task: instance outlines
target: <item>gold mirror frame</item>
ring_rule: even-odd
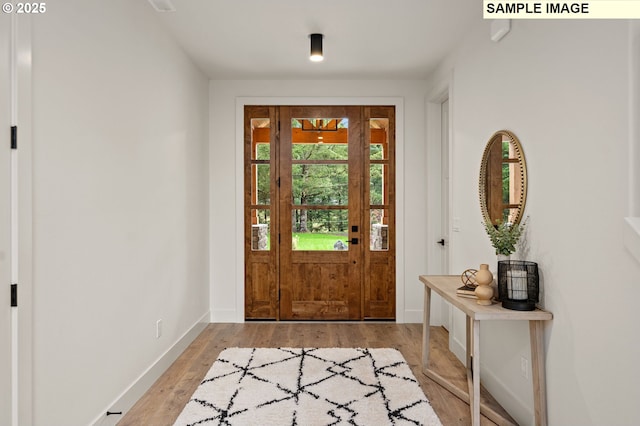
[[[480,170],[479,187],[480,202],[483,216],[485,223],[496,225],[503,219],[504,209],[517,209],[511,223],[519,224],[523,216],[527,194],[527,171],[525,158],[520,141],[513,133],[505,130],[499,130],[492,135],[487,144],[484,151]],[[510,163],[517,166],[513,167],[519,170],[510,185],[515,185],[516,190],[519,194],[519,200],[505,204],[502,199],[503,195],[502,184],[502,171],[504,163]],[[511,155],[506,158],[502,157],[502,143],[496,152],[495,143],[509,142]],[[491,210],[497,211],[497,205],[501,206],[499,218],[491,217],[489,204],[493,202]],[[501,191],[491,192],[490,185],[496,186],[499,179]]]

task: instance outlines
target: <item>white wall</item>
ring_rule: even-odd
[[[629,146],[630,177],[629,192],[630,203],[629,210],[629,216],[635,217],[640,220],[640,120],[635,119],[640,113],[640,21],[634,20],[630,21],[629,42],[630,65],[629,72],[630,95],[629,124],[630,135]]]
[[[34,425],[81,425],[101,418],[114,401],[208,311],[208,80],[159,25],[155,13],[147,2],[66,0],[50,6],[46,13],[33,21],[33,183]],[[163,335],[156,340],[156,320],[163,319]]]
[[[635,20],[630,22],[629,41],[629,52],[630,56],[629,79],[630,104],[629,113],[629,129],[630,135],[628,152],[629,156],[628,160],[630,169],[629,178],[629,202],[628,213],[629,217],[625,218],[625,243],[627,248],[640,263],[640,122],[637,118],[640,114],[640,22]]]
[[[422,288],[417,276],[429,272],[426,254],[426,169],[424,165],[426,157],[425,138],[425,86],[423,81],[219,81],[212,80],[210,86],[211,126],[210,144],[211,194],[211,299],[212,321],[243,321],[243,262],[242,229],[243,213],[241,200],[243,191],[242,121],[238,127],[236,106],[243,102],[244,97],[255,99],[261,98],[269,103],[294,103],[320,101],[325,104],[340,104],[371,100],[377,102],[382,98],[400,98],[404,119],[397,122],[398,133],[402,135],[398,142],[397,192],[398,200],[398,251],[397,255],[399,307],[398,319],[408,322],[422,322]],[[439,312],[434,312],[434,321],[439,320]]]
[[[5,137],[0,145],[0,281],[5,289],[7,284],[11,282],[11,205],[10,201],[11,187],[11,153],[10,146],[6,141]],[[0,294],[0,424],[10,424],[12,415],[12,405],[11,392],[12,382],[11,377],[12,347],[11,343],[12,311],[10,304],[10,293],[4,289]],[[0,17],[0,57],[5,58],[0,63],[0,129],[8,129],[11,125],[11,74],[9,61],[11,45],[11,16],[3,13]]]
[[[640,266],[623,246],[623,218],[629,210],[628,119],[639,119],[629,113],[629,29],[627,21],[512,21],[512,30],[499,44],[489,41],[489,22],[481,22],[433,78],[433,86],[453,72],[453,217],[459,217],[461,232],[453,234],[452,271],[459,271],[485,263],[495,264],[495,256],[482,227],[477,188],[479,166],[485,144],[496,129],[511,129],[521,140],[529,171],[529,193],[525,212],[530,218],[526,249],[517,255],[539,264],[544,290],[541,304],[555,316],[545,328],[549,425],[640,425],[640,386],[640,347],[636,313]],[[492,323],[481,326],[482,381],[520,424],[533,424],[531,382],[520,375],[520,356],[530,357],[527,324]]]

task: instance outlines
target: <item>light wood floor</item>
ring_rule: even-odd
[[[148,425],[153,426],[172,425],[218,355],[226,347],[392,347],[401,351],[444,426],[470,424],[470,413],[467,405],[421,373],[421,348],[422,324],[370,323],[294,323],[281,322],[277,323],[210,324],[123,418],[117,425]],[[448,349],[448,333],[442,327],[431,327],[430,367],[466,391],[466,372],[463,366]],[[483,388],[482,400],[495,410],[509,418],[507,414]],[[481,426],[495,425],[489,419],[482,417]]]

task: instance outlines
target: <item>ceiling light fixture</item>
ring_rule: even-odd
[[[318,33],[314,33],[309,35],[310,40],[310,60],[314,62],[319,62],[323,60],[323,35]]]

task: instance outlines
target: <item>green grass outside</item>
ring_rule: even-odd
[[[346,244],[347,236],[343,234],[333,234],[311,233],[294,233],[294,242],[297,237],[297,246],[293,249],[302,250],[334,250],[334,245],[339,239]]]
[[[346,243],[348,237],[344,234],[332,234],[310,233],[294,233],[294,242],[297,238],[297,244],[294,248],[294,250],[301,250],[318,251],[327,250],[334,251],[334,244],[339,240]],[[269,250],[271,246],[271,240],[269,235],[267,238],[267,245],[266,250]]]

